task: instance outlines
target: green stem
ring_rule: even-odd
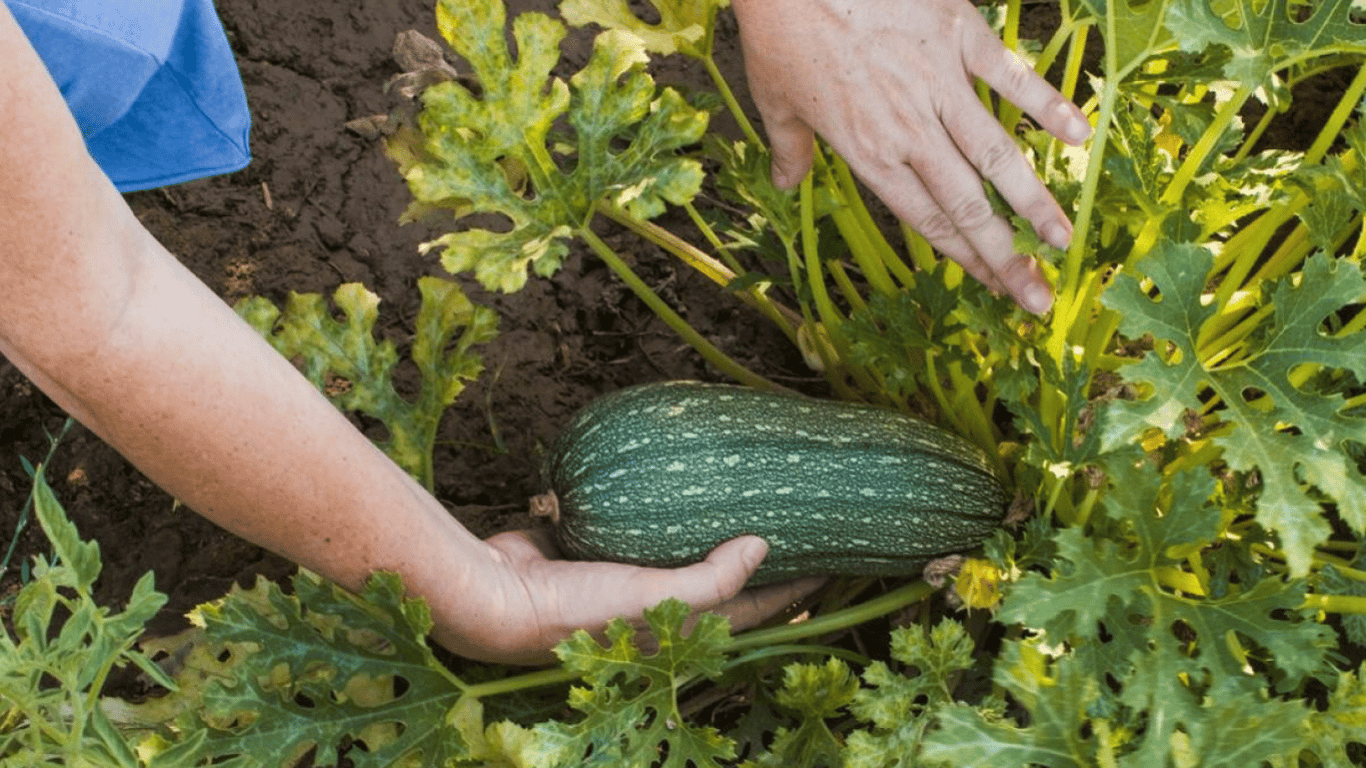
[[[1366,614],[1366,597],[1345,595],[1327,595],[1315,593],[1305,594],[1304,607],[1329,613],[1346,614]]]
[[[841,157],[835,156],[830,163],[846,202],[865,239],[878,255],[884,266],[888,268],[903,285],[914,285],[914,275],[912,271],[899,256],[878,227],[860,194],[852,173],[847,164]]]
[[[904,222],[899,225],[908,251],[916,268],[925,272],[932,272],[938,263],[932,247],[925,238]],[[946,275],[945,282],[949,288],[955,287],[957,283],[952,281],[950,277]],[[956,266],[956,262],[949,261],[948,264]]]
[[[722,373],[745,385],[771,391],[786,391],[785,387],[772,382],[741,365],[704,338],[670,307],[608,246],[589,228],[589,227],[583,226],[576,232],[589,246],[650,309]]]
[[[764,142],[746,115],[714,60],[711,56],[706,56],[701,59],[730,113],[739,125],[747,140],[756,147],[765,147]]]
[[[827,380],[841,399],[856,399],[854,393],[840,374],[840,370],[847,370],[865,388],[870,386],[867,373],[861,367],[850,364],[848,345],[842,330],[843,316],[831,300],[826,287],[818,247],[818,238],[815,226],[815,206],[812,175],[808,174],[801,183],[799,193],[801,224],[801,260],[792,247],[787,250],[792,278],[799,291],[803,272],[820,320],[838,356],[837,360],[826,360],[826,351],[809,308],[803,303],[802,312],[811,329],[813,342],[825,368]]]
[[[560,667],[525,673],[491,681],[466,686],[461,697],[480,698],[517,692],[534,688],[570,683],[579,678],[579,673]]]
[[[1182,164],[1178,169],[1158,201],[1167,206],[1175,206],[1179,204],[1187,188],[1227,130],[1232,121],[1255,90],[1252,86],[1241,85],[1232,97],[1220,107],[1213,121],[1193,147],[1187,153]]]
[[[753,648],[794,642],[803,639],[827,634],[862,624],[924,599],[934,592],[934,588],[922,581],[916,581],[861,604],[802,622],[758,630],[734,637],[726,648],[727,652],[739,652]]]
[[[819,654],[818,655],[842,658],[860,667],[866,667],[873,661],[866,656],[848,649],[829,646],[796,644],[766,646],[737,657],[726,664],[726,669],[731,669],[766,658],[778,656],[789,656]]]
[[[729,249],[724,244],[714,230],[697,209],[690,200],[682,206],[693,223],[701,233],[713,250],[720,258],[734,273],[739,274],[745,271],[743,266]],[[630,215],[623,210],[621,212]]]
[[[1021,0],[1007,0],[1006,9],[1006,16],[1001,37],[1003,46],[1007,50],[1013,52],[1019,51],[1019,27]],[[1020,109],[1003,98],[1000,103],[997,115],[998,121],[1008,134],[1013,134],[1021,113]]]
[[[1077,28],[1074,35],[1070,38],[1069,50],[1059,91],[1069,100],[1075,100],[1075,94],[1084,60],[1086,45],[1090,29],[1090,24],[1086,24]]]
[[[1271,123],[1280,112],[1268,108],[1259,121],[1248,134],[1231,160],[1235,165],[1243,162],[1257,144]]]
[[[947,398],[939,381],[939,376],[936,365],[934,351],[926,348],[923,352],[924,364],[924,378],[935,400],[939,406],[941,415],[949,420],[957,432],[964,435],[968,434],[969,430],[966,424],[961,420],[960,415]]]
[[[1080,282],[1083,260],[1090,241],[1090,223],[1094,211],[1108,138],[1108,134],[1118,96],[1118,85],[1113,79],[1107,79],[1103,86],[1082,189],[1078,199],[1075,217],[1075,233],[1064,260],[1062,289],[1059,293],[1059,302],[1076,303],[1080,298]],[[1074,320],[1079,310],[1073,308],[1070,312]],[[1065,338],[1067,329],[1062,329]]]
[[[617,206],[602,202],[596,207],[599,212],[643,238],[678,258],[693,269],[722,287],[727,287],[736,276],[736,272],[670,231],[652,222],[639,219]],[[801,325],[801,318],[796,312],[777,302],[758,286],[752,286],[746,290],[734,292],[740,299],[766,316],[790,338],[795,341],[796,328]]]
[[[817,148],[814,161],[814,172],[822,176],[826,190],[839,199],[830,215],[850,251],[852,257],[873,289],[883,294],[894,294],[899,290],[891,278],[875,243],[877,239],[885,240],[874,226],[871,234],[866,228],[858,210],[868,213],[856,188],[847,189],[838,178],[833,166],[843,164],[843,160],[826,161],[822,152]]]
[[[1362,65],[1357,72],[1314,142],[1306,152],[1303,160],[1303,164],[1318,164],[1339,137],[1343,126],[1357,108],[1366,90],[1366,65]]]
[[[978,444],[994,462],[999,476],[1007,476],[1006,466],[997,449],[997,436],[993,429],[994,424],[987,414],[982,402],[977,399],[977,379],[964,374],[960,363],[952,363],[949,368],[949,378],[954,394],[953,404],[961,419],[965,420],[967,430],[964,435]]]
[[[934,592],[934,588],[922,581],[916,581],[860,604],[802,622],[790,623],[733,636],[721,649],[724,653],[741,653],[752,649],[791,644],[803,639],[832,633],[870,621],[924,599]],[[531,672],[488,682],[465,686],[462,696],[477,698],[517,692],[533,688],[568,683],[580,678],[577,673],[562,667]]]

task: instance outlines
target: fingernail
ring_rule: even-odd
[[[1092,127],[1081,112],[1073,104],[1062,104],[1059,108],[1064,114],[1066,121],[1063,131],[1064,137],[1069,143],[1080,144],[1089,138],[1092,132]]]
[[[1070,244],[1072,233],[1071,227],[1061,222],[1053,221],[1046,224],[1043,229],[1044,240],[1052,246],[1059,249],[1066,249]]]
[[[755,537],[745,544],[743,552],[743,559],[752,566],[757,566],[767,554],[768,547],[765,541],[759,537]]]
[[[1080,144],[1087,140],[1092,134],[1092,126],[1085,118],[1078,115],[1069,123],[1067,130],[1068,137],[1074,144]]]
[[[1050,291],[1041,285],[1036,284],[1025,290],[1023,305],[1026,309],[1036,315],[1042,315],[1050,309],[1053,299]]]

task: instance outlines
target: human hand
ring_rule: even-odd
[[[552,646],[582,627],[599,634],[611,619],[619,617],[643,627],[642,611],[671,596],[690,604],[695,614],[709,610],[728,617],[735,632],[755,625],[817,589],[826,579],[820,576],[746,589],[742,587],[767,553],[767,545],[759,537],[745,536],[720,544],[703,562],[677,569],[648,568],[610,563],[561,560],[548,530],[504,532],[485,541],[502,567],[492,584],[480,584],[481,602],[493,606],[476,628],[454,631],[438,627],[435,634],[437,641],[474,659],[532,665],[554,661]]]
[[[1079,145],[1091,132],[1083,113],[1005,48],[973,6],[964,0],[735,0],[750,91],[763,118],[773,154],[772,176],[779,187],[792,187],[804,177],[812,164],[814,134],[819,134],[891,211],[988,287],[1011,295],[1026,309],[1041,314],[1051,306],[1051,292],[1032,258],[1014,253],[1011,226],[994,213],[982,185],[984,178],[1053,246],[1066,249],[1072,234],[1071,223],[1031,168],[1011,138],[980,102],[972,84],[977,76],[1060,139]]]

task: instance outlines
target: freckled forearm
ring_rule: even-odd
[[[0,57],[6,73],[0,80],[0,351],[49,395],[179,500],[225,527],[354,589],[375,568],[399,570],[414,590],[426,593],[476,579],[490,566],[489,550],[357,431],[289,364],[146,232],[85,149],[81,136],[55,85],[6,8],[0,2]]]

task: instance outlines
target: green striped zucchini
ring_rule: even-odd
[[[743,534],[756,534],[769,542],[769,553],[751,584],[810,574],[894,576],[916,574],[932,559],[974,548],[999,525],[1007,501],[984,452],[964,439],[921,420],[877,407],[700,382],[668,382],[631,387],[599,398],[577,413],[551,446],[542,468],[550,492],[533,502],[533,509],[553,520],[559,544],[567,557],[666,567],[698,562],[717,544]]]

